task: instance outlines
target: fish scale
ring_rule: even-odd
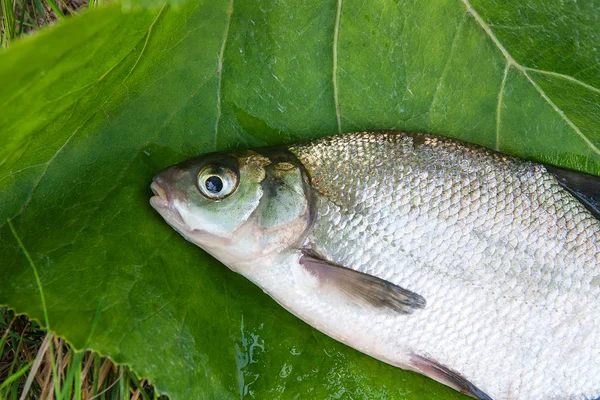
[[[179,233],[258,285],[289,311],[326,334],[384,362],[425,374],[476,398],[501,400],[596,399],[600,394],[600,232],[596,200],[600,191],[600,178],[558,170],[438,136],[393,132],[365,132],[330,137],[296,145],[205,155],[168,168],[154,178],[152,205]],[[572,183],[585,182],[590,188],[577,186]]]
[[[517,384],[520,398],[592,398],[600,388],[600,333],[600,309],[598,293],[600,227],[597,219],[572,196],[565,196],[565,191],[542,166],[432,136],[426,136],[420,145],[409,135],[361,133],[330,138],[291,148],[307,169],[317,196],[318,210],[328,210],[318,216],[308,239],[320,253],[336,263],[390,281],[424,296],[433,312],[437,302],[456,304],[446,319],[436,319],[426,311],[410,315],[395,329],[414,331],[403,343],[415,343],[413,350],[450,364],[477,385],[504,375],[505,386],[490,391],[493,398],[511,398],[511,387],[524,378],[532,381]],[[452,281],[466,296],[456,298],[456,291],[446,290],[444,281],[431,285],[433,275]],[[366,207],[360,193],[362,187],[378,189]],[[477,302],[480,295],[488,307],[474,310],[468,302]],[[578,344],[587,337],[593,350],[579,351]],[[512,360],[509,365],[496,359],[494,351]],[[508,323],[510,340],[498,338]],[[467,295],[474,287],[480,290],[476,297]],[[562,329],[558,338],[553,332]],[[589,318],[581,318],[587,311]]]

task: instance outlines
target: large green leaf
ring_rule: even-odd
[[[159,169],[190,156],[216,149],[284,142],[355,130],[392,128],[433,132],[464,139],[520,156],[595,173],[600,173],[600,59],[599,46],[600,7],[593,1],[580,1],[404,0],[324,2],[214,0],[124,12],[118,4],[87,13],[15,45],[0,56],[0,302],[44,321],[40,292],[33,271],[38,270],[50,327],[78,347],[87,346],[132,367],[174,398],[404,398],[408,399],[459,398],[458,394],[423,377],[387,366],[327,338],[290,315],[255,287],[179,237],[148,205],[150,179]]]

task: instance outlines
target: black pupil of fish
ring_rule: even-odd
[[[206,179],[205,184],[207,190],[212,193],[219,193],[223,188],[223,183],[221,179],[217,176],[211,176]]]

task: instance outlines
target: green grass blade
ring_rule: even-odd
[[[141,384],[139,380],[135,374],[133,372],[129,371],[129,376],[135,388],[139,388],[141,394],[144,399],[145,400],[151,400]]]
[[[60,377],[58,373],[55,356],[53,339],[53,335],[49,331],[50,340],[49,349],[51,357],[52,378],[53,382],[55,396],[56,400],[62,400],[60,389]]]
[[[85,355],[85,351],[83,351],[79,354],[81,354],[81,359],[79,362],[75,362],[75,372],[74,387],[73,400],[81,400],[82,396],[81,388],[82,384],[82,378],[81,380],[82,372],[82,367],[83,359]]]
[[[13,400],[17,400],[18,393],[19,389],[19,383],[20,382],[16,381],[12,384],[12,386],[9,392],[10,392],[10,399]],[[1,394],[1,390],[0,392]]]
[[[23,342],[23,338],[25,331],[23,331],[23,332],[19,337],[17,345],[14,351],[15,356],[13,360],[9,369],[8,376],[10,376],[14,370],[19,360],[19,359],[18,355],[21,348]]]
[[[16,36],[20,36],[23,32],[23,28],[25,25],[25,17],[27,14],[25,7],[25,0],[22,0],[20,6],[21,10],[17,33],[16,31]]]
[[[94,357],[93,364],[92,386],[92,395],[94,399],[100,389],[99,386],[100,369],[102,364],[102,360],[98,357]]]
[[[121,378],[119,381],[119,394],[117,398],[117,399],[122,400],[120,399],[125,400],[129,398],[128,393],[128,375],[125,370],[124,366],[120,366],[119,369],[119,376],[120,374]]]
[[[3,18],[4,33],[3,42],[3,46],[6,47],[12,40],[15,36],[15,24],[14,5],[13,0],[0,0],[0,2]]]
[[[57,16],[60,19],[64,19],[65,17],[64,13],[62,11],[59,6],[58,6],[54,0],[46,0],[46,1],[48,5]]]
[[[15,319],[15,317],[11,318],[11,322],[7,324],[4,333],[0,339],[0,354],[4,354],[4,347],[8,339],[11,327]],[[2,320],[4,321],[4,317]]]
[[[80,389],[81,381],[81,375],[82,363],[85,351],[75,352],[71,349],[71,355],[69,359],[69,362],[66,368],[66,377],[63,386],[61,396],[66,399],[71,399],[73,393],[73,396],[76,396],[73,391],[73,387],[76,393],[79,385],[79,397],[81,397],[81,387]]]
[[[41,0],[32,0],[33,8],[33,24],[37,23],[38,17],[38,13],[40,18],[44,21],[44,24],[48,24],[48,21],[46,17],[45,12],[42,5]]]
[[[0,385],[0,392],[1,392],[8,386],[12,383],[16,381],[27,372],[33,363],[33,361],[31,361],[17,371],[13,374],[9,374],[5,381]]]

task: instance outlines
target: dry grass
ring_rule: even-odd
[[[95,399],[131,399],[135,400],[168,399],[157,395],[147,381],[139,379],[125,367],[116,365],[107,358],[103,358],[91,352],[75,352],[64,340],[54,337],[38,327],[36,323],[23,316],[16,316],[5,308],[0,308],[0,399],[46,399],[51,400],[74,399],[88,400]]]

